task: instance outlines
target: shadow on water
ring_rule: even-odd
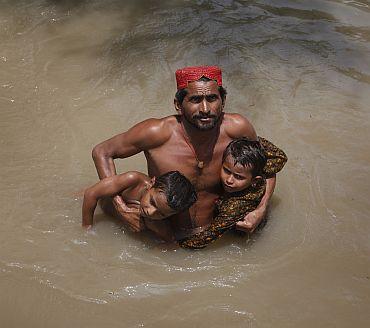
[[[350,57],[360,46],[369,51],[369,47],[364,44],[370,37],[368,26],[357,26],[341,23],[333,12],[333,6],[341,4],[334,1],[303,3],[285,1],[279,6],[269,1],[198,1],[194,2],[174,1],[128,1],[46,0],[38,5],[47,7],[54,6],[59,11],[70,15],[63,20],[73,19],[91,12],[96,12],[100,15],[109,15],[114,12],[119,22],[108,38],[95,45],[95,49],[108,64],[105,68],[105,74],[119,83],[144,82],[153,76],[153,71],[162,76],[170,77],[175,69],[181,66],[203,64],[218,64],[236,78],[255,73],[256,67],[284,63],[288,67],[306,66],[314,61],[319,65],[330,66],[339,73],[360,82],[369,83],[370,75],[367,58]],[[360,13],[370,10],[365,2],[357,2],[357,6],[352,8]],[[90,48],[76,47],[76,53],[95,50]],[[16,7],[26,6],[26,2],[7,4]],[[91,33],[105,27],[97,25],[92,28]],[[66,51],[66,55],[73,55],[73,48]]]
[[[153,70],[165,71],[168,76],[179,66],[209,63],[221,65],[227,72],[234,72],[237,66],[238,71],[251,73],[260,61],[285,61],[287,66],[292,65],[298,66],[314,61],[321,65],[333,66],[336,71],[358,81],[368,83],[370,78],[366,58],[350,60],[347,52],[353,52],[359,47],[365,47],[360,40],[368,41],[370,33],[367,26],[351,26],[339,22],[326,2],[303,5],[287,1],[284,7],[274,6],[267,1],[200,1],[191,4],[180,1],[168,2],[144,1],[126,2],[108,1],[104,2],[68,1],[49,1],[65,8],[76,6],[91,10],[108,11],[122,11],[122,27],[116,29],[109,39],[101,45],[102,56],[110,60],[109,76],[120,79],[122,83],[132,82],[132,78],[144,81],[153,75]]]
[[[0,15],[0,62],[2,70],[1,95],[2,208],[4,245],[0,263],[8,276],[17,275],[15,280],[47,284],[51,292],[43,307],[38,306],[36,295],[49,295],[37,287],[27,295],[17,284],[7,286],[4,278],[4,294],[11,297],[4,311],[19,303],[22,325],[32,316],[39,325],[45,313],[62,326],[66,317],[71,317],[70,300],[82,315],[90,310],[92,327],[98,326],[97,318],[113,326],[166,326],[183,325],[198,326],[213,319],[215,328],[224,325],[226,313],[236,320],[229,327],[239,327],[249,312],[257,327],[279,327],[294,326],[305,327],[338,323],[348,326],[366,313],[368,289],[366,258],[368,254],[368,187],[366,181],[369,172],[367,144],[368,103],[365,95],[370,82],[368,12],[366,1],[215,1],[117,1],[66,1],[60,0],[0,1],[3,6]],[[227,109],[249,115],[256,128],[287,151],[289,160],[272,201],[271,221],[248,240],[228,236],[207,250],[196,253],[153,250],[155,242],[148,235],[138,236],[120,231],[120,223],[97,213],[96,235],[80,231],[81,200],[71,198],[72,192],[97,180],[89,152],[94,144],[124,130],[135,122],[154,115],[165,116],[175,89],[173,71],[180,66],[216,63],[222,67],[229,94]],[[145,170],[144,159],[127,158],[121,171],[131,169]],[[84,305],[101,299],[108,303],[97,315]],[[56,301],[54,290],[63,292],[62,302]],[[315,322],[305,325],[307,318]]]

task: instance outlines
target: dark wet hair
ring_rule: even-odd
[[[181,212],[189,208],[197,199],[197,195],[194,187],[190,181],[182,174],[178,171],[170,171],[166,173],[157,177],[156,178],[153,187],[158,189],[163,192],[166,196],[167,202],[169,207],[178,212]]]
[[[266,158],[264,149],[259,141],[252,141],[246,138],[242,138],[231,141],[226,148],[223,154],[223,162],[226,157],[230,155],[234,161],[234,165],[239,164],[245,167],[251,166],[251,172],[253,177],[260,175],[263,175],[263,170],[266,164],[267,159]]]
[[[176,92],[175,97],[181,105],[183,101],[188,92],[186,88],[182,89],[180,89]],[[218,88],[222,101],[223,104],[225,100],[227,93],[226,89],[221,86],[218,87]],[[196,81],[200,81],[205,82],[214,81],[204,76],[201,77],[201,78]]]

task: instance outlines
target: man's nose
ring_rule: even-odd
[[[210,109],[209,110],[209,105],[206,99],[204,98],[201,104],[201,112],[205,113],[209,113]]]

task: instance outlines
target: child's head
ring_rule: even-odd
[[[221,170],[221,179],[224,190],[229,193],[241,191],[247,188],[257,180],[262,178],[263,171],[266,161],[264,150],[258,141],[251,141],[245,138],[241,138],[232,141],[226,148],[223,155],[223,162]]]
[[[197,199],[197,195],[194,187],[188,179],[178,171],[171,171],[152,179],[149,189],[145,192],[140,201],[140,206],[141,216],[152,219],[162,219],[183,211],[189,208]]]

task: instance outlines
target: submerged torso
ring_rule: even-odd
[[[172,127],[172,131],[170,138],[161,146],[145,152],[148,168],[148,172],[150,176],[157,176],[172,170],[177,170],[184,174],[196,187],[198,198],[197,202],[187,211],[176,215],[171,218],[171,224],[175,233],[182,230],[186,230],[208,225],[212,220],[215,201],[222,192],[220,181],[220,172],[222,161],[222,155],[225,148],[231,140],[226,134],[221,122],[219,133],[213,150],[208,154],[205,152],[196,152],[196,156],[185,139],[181,125],[175,116],[166,118]],[[198,169],[198,159],[204,162],[204,168]]]

